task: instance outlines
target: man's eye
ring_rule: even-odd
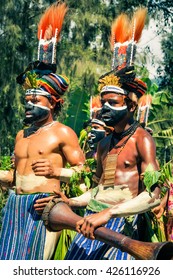
[[[114,100],[108,100],[108,103],[112,106],[114,106],[118,103]]]

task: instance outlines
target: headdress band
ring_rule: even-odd
[[[52,95],[47,92],[40,89],[32,88],[34,89],[28,89],[25,94],[26,96],[31,95],[37,95],[46,96],[44,97],[50,98],[51,96]]]
[[[94,123],[100,125],[105,126],[105,123],[102,121],[98,119],[93,119],[92,118],[91,123]]]
[[[102,94],[103,93],[110,92],[117,93],[125,95],[127,95],[126,91],[125,91],[121,88],[116,86],[110,85],[106,85],[108,86],[104,86],[101,91],[100,93]]]

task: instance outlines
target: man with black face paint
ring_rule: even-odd
[[[123,91],[119,89],[117,89],[111,86],[109,88],[107,85],[107,96],[104,98],[102,98],[103,93],[105,93],[104,90],[101,93],[101,99],[102,109],[101,111],[102,117],[106,124],[110,126],[114,126],[124,119],[125,116],[127,116],[128,110],[126,103],[124,101],[123,95]],[[122,106],[120,106],[121,104],[122,102]],[[116,94],[116,95],[114,94],[115,92]]]
[[[60,110],[63,102],[63,96],[67,90],[69,85],[69,79],[64,75],[60,75],[56,74],[56,41],[60,36],[60,32],[64,16],[67,10],[66,4],[58,1],[52,4],[45,12],[40,21],[38,33],[40,33],[39,40],[38,56],[39,60],[29,64],[27,68],[17,78],[17,82],[22,85],[25,90],[25,116],[24,123],[26,127],[17,133],[15,144],[15,193],[10,194],[4,209],[4,213],[0,235],[0,260],[33,260],[52,259],[54,251],[56,247],[60,232],[53,233],[46,230],[39,213],[35,211],[34,206],[35,201],[40,198],[46,198],[55,193],[54,190],[60,191],[60,181],[68,181],[69,177],[74,173],[74,170],[64,168],[67,162],[72,166],[76,166],[76,169],[81,168],[85,160],[83,153],[79,145],[77,135],[71,128],[66,126],[55,120],[55,117]],[[11,181],[13,180],[13,176],[11,176]],[[50,42],[51,48],[48,47]]]
[[[90,149],[86,154],[86,158],[97,158],[96,153],[97,155],[97,145],[101,139],[110,134],[112,131],[111,127],[106,126],[102,118],[101,109],[102,106],[100,100],[100,96],[98,95],[94,97],[92,97],[92,99],[90,101],[91,112],[90,113],[92,118],[90,124],[91,130],[88,134],[88,139],[87,141]]]
[[[97,146],[98,142],[106,136],[105,123],[99,119],[95,118],[91,120],[91,130],[88,134],[88,144],[90,148],[90,151],[86,153],[86,158],[95,158],[96,160],[96,154]]]
[[[62,101],[62,96],[68,88],[68,79],[64,76],[52,73],[37,79],[37,88],[27,90],[25,96],[26,103],[25,108],[25,124],[29,126],[23,130],[19,131],[16,137],[15,150],[16,177],[15,186],[16,193],[10,195],[5,208],[5,214],[0,239],[0,244],[1,250],[0,255],[0,259],[51,259],[59,236],[60,232],[53,233],[47,231],[42,223],[41,217],[34,209],[34,204],[37,199],[46,197],[53,194],[55,190],[60,191],[60,180],[65,181],[71,176],[74,170],[64,168],[67,162],[72,166],[76,166],[76,169],[83,165],[85,159],[79,145],[77,136],[72,129],[54,120],[54,116]],[[12,222],[8,231],[6,227],[6,222],[9,218]],[[18,232],[14,233],[16,229],[17,221],[24,224],[22,228],[18,225]],[[14,250],[11,249],[15,243]]]
[[[150,163],[154,171],[159,169],[156,161],[155,146],[154,142],[150,134],[144,129],[139,124],[134,118],[134,113],[137,107],[138,96],[146,91],[146,86],[140,79],[134,79],[132,84],[127,84],[130,91],[132,86],[136,85],[135,93],[127,90],[127,85],[120,86],[112,84],[114,73],[108,74],[101,78],[100,96],[102,105],[102,117],[106,125],[114,127],[114,131],[99,142],[97,150],[97,161],[96,178],[98,185],[89,193],[79,197],[69,199],[68,202],[71,207],[86,206],[87,211],[85,216],[76,224],[76,229],[79,233],[72,244],[70,249],[66,256],[66,259],[133,259],[133,257],[117,248],[111,248],[110,246],[95,240],[94,231],[97,227],[104,225],[112,230],[124,233],[133,238],[138,239],[138,214],[146,212],[160,204],[160,197],[159,199],[160,190],[156,185],[150,194],[146,192],[141,175]]]
[[[79,197],[66,199],[64,200],[72,207],[86,207],[86,214],[76,224],[76,229],[78,233],[73,241],[65,259],[71,260],[74,259],[78,260],[111,259],[126,259],[135,259],[126,252],[111,246],[105,242],[101,242],[95,239],[94,231],[97,227],[104,226],[112,230],[123,234],[135,239],[139,239],[138,230],[138,214],[146,212],[160,204],[160,190],[157,185],[154,185],[149,194],[142,180],[142,176],[148,166],[154,170],[159,169],[156,159],[156,148],[152,136],[135,121],[134,115],[139,99],[147,90],[146,84],[141,80],[135,77],[134,67],[132,65],[136,49],[136,43],[139,39],[146,16],[146,9],[141,8],[135,12],[131,21],[125,14],[120,15],[116,20],[114,25],[112,38],[114,54],[112,66],[112,70],[108,73],[104,74],[99,80],[99,89],[102,106],[102,118],[106,125],[113,127],[113,132],[99,142],[97,149],[97,166],[95,180],[97,186]]]

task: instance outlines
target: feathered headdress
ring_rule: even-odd
[[[110,40],[111,44],[111,48],[113,51],[112,69],[118,70],[125,67],[133,65],[135,57],[137,44],[139,41],[141,37],[145,22],[147,12],[147,8],[138,8],[131,19],[125,14],[120,14],[115,20],[112,25],[111,30],[111,36]]]
[[[101,114],[101,110],[102,104],[101,106],[100,96],[98,95],[96,96],[91,96],[90,101],[90,115],[91,123],[95,123],[99,124],[103,126],[105,126],[105,124],[102,120]]]
[[[50,96],[57,102],[63,103],[63,99],[61,97],[65,92],[68,88],[69,82],[68,78],[64,75],[60,75],[56,74],[56,45],[60,38],[60,34],[62,27],[63,21],[66,13],[68,9],[65,3],[60,3],[58,0],[57,2],[48,7],[42,16],[38,25],[38,38],[39,42],[38,47],[38,60],[30,63],[27,67],[16,79],[17,83],[21,84],[26,91],[26,95],[35,94],[39,95]]]
[[[66,13],[68,9],[65,3],[61,3],[63,4],[57,2],[57,3],[52,4],[45,12],[42,16],[38,25],[38,38],[39,42],[38,49],[38,60],[47,63],[56,64],[56,46],[58,42],[60,39],[60,34],[62,27],[63,21]]]
[[[147,95],[143,95],[139,100],[138,105],[137,118],[136,118],[138,122],[144,125],[142,126],[146,126],[148,121],[149,112],[152,101],[152,96],[149,94],[145,94]]]
[[[147,12],[146,8],[138,8],[131,19],[125,14],[120,14],[115,20],[112,25],[111,30],[111,39],[110,37],[111,48],[113,52],[112,67],[111,71],[101,76],[99,80],[99,91],[103,94],[106,92],[113,92],[122,94],[127,95],[136,102],[138,98],[139,98],[146,92],[147,88],[146,84],[141,80],[135,77],[136,75],[134,69],[134,63],[137,45],[137,44],[141,37],[145,22]],[[136,95],[129,96],[130,91]]]
[[[95,116],[99,110],[101,110],[102,105],[101,107],[100,96],[98,95],[96,96],[91,96],[90,99],[90,116],[92,119],[94,115]]]

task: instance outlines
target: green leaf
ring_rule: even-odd
[[[144,184],[146,188],[147,191],[150,192],[151,192],[151,188],[154,184],[158,183],[160,176],[161,176],[161,172],[159,171],[157,171],[153,170],[153,168],[151,164],[149,164],[145,172],[144,173]]]

